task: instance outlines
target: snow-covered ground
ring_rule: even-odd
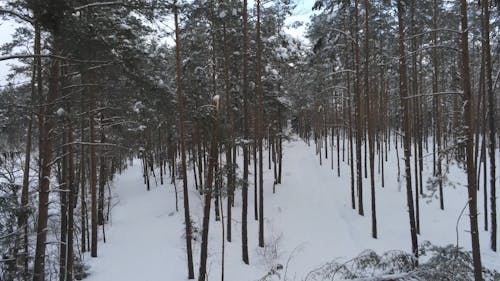
[[[262,278],[275,263],[284,265],[281,276],[287,275],[287,280],[301,280],[310,271],[331,260],[345,261],[356,256],[366,249],[372,249],[380,254],[389,250],[399,249],[410,252],[411,247],[404,178],[398,184],[396,158],[393,148],[385,167],[385,188],[381,188],[379,175],[377,178],[377,201],[378,239],[371,238],[370,193],[368,178],[364,182],[364,196],[365,216],[360,216],[350,206],[350,170],[346,163],[341,162],[341,177],[337,177],[336,167],[337,155],[334,154],[335,170],[331,170],[330,157],[321,167],[314,148],[299,140],[285,143],[282,184],[277,186],[276,194],[272,193],[272,171],[266,169],[265,180],[265,235],[268,246],[264,251],[257,246],[258,224],[253,215],[253,183],[249,187],[249,238],[250,266],[241,263],[241,194],[236,191],[235,206],[233,210],[233,241],[225,244],[225,280],[253,281]],[[175,195],[173,185],[155,186],[148,193],[143,182],[140,163],[137,161],[115,180],[113,191],[116,205],[112,210],[112,219],[106,230],[107,243],[99,243],[99,258],[86,257],[86,261],[91,267],[89,281],[130,281],[186,280],[187,274],[185,243],[183,236],[182,185],[179,180],[179,212],[175,212]],[[421,227],[420,243],[426,240],[438,245],[455,244],[457,236],[456,227],[458,217],[467,200],[466,176],[457,166],[450,166],[449,181],[455,185],[445,187],[445,211],[439,210],[439,201],[435,198],[427,198],[420,201]],[[220,280],[221,264],[221,223],[216,221],[212,210],[211,218],[208,268],[209,280]],[[484,267],[500,270],[500,255],[489,250],[489,232],[483,231],[483,212],[479,218],[481,233],[481,247]],[[202,198],[194,188],[194,183],[190,181],[190,202],[192,218],[196,227],[201,228],[202,214]],[[470,250],[468,208],[458,224],[459,245]],[[195,275],[198,269],[200,238],[194,244]],[[478,207],[483,209],[482,189],[478,196]],[[432,157],[427,157],[426,162],[432,165]],[[430,176],[424,172],[424,179]],[[426,172],[433,167],[428,166]]]

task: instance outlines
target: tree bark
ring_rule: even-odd
[[[475,281],[482,281],[482,270],[480,250],[478,225],[477,216],[477,200],[476,177],[476,171],[474,163],[474,143],[472,127],[473,126],[472,105],[471,85],[470,81],[469,58],[468,35],[467,0],[460,0],[461,22],[461,45],[462,67],[462,81],[464,104],[464,122],[465,126],[464,131],[466,142],[466,162],[468,189],[469,213],[471,232],[472,251]]]
[[[258,107],[258,112],[257,116],[258,120],[257,136],[258,140],[259,160],[259,244],[258,242],[259,247],[264,247],[264,211],[263,168],[263,145],[262,143],[264,126],[263,123],[263,96],[262,73],[262,58],[261,25],[261,1],[257,0],[257,23],[256,27],[257,31],[257,36],[256,40],[257,44],[257,52],[256,56],[257,62],[257,85]]]
[[[415,219],[413,198],[411,176],[411,162],[410,164],[411,151],[409,117],[409,105],[407,81],[407,71],[406,54],[404,42],[405,38],[405,26],[403,20],[404,13],[402,0],[398,0],[397,2],[399,35],[399,71],[400,77],[399,81],[401,106],[403,118],[403,140],[404,146],[405,168],[407,202],[409,214],[410,230],[412,245],[412,251],[415,258],[415,265],[418,265],[418,245]]]
[[[106,164],[107,166],[105,155],[105,150],[104,152],[102,148],[100,152],[99,167],[99,181],[98,204],[98,225],[105,227],[104,226],[104,191],[107,180],[107,169]],[[100,141],[101,143],[105,143],[106,141],[105,134],[103,130],[101,129],[101,137]],[[101,114],[101,126],[102,128],[102,120],[103,122],[102,112]]]
[[[441,130],[440,103],[440,99],[439,95],[433,95],[434,110],[435,134],[434,136],[435,140],[433,145],[434,168],[434,174],[437,178],[439,191],[440,208],[444,211],[444,198],[442,180],[442,168],[441,161],[442,163],[441,142]],[[433,77],[433,81],[432,85],[433,89],[433,93],[437,93],[439,90],[439,68],[437,50],[437,35],[438,7],[437,0],[433,0],[433,24],[432,39],[433,43],[432,54],[432,60],[434,68]],[[437,151],[437,157],[435,156]]]
[[[229,45],[227,37],[227,33],[226,20],[223,23],[223,50],[224,72],[224,80],[225,102],[226,114],[225,123],[225,127],[227,139],[224,140],[225,146],[226,154],[227,188],[227,228],[226,237],[228,242],[231,242],[232,234],[231,222],[232,220],[232,205],[234,189],[233,179],[232,146],[233,139],[232,132],[232,115],[230,91],[229,62]],[[222,203],[220,205],[222,208]]]
[[[23,280],[29,280],[29,274],[28,270],[29,262],[28,258],[29,254],[28,224],[29,185],[29,176],[32,145],[32,134],[33,120],[35,117],[34,110],[34,106],[37,96],[42,96],[41,71],[41,57],[36,57],[33,61],[33,68],[31,86],[31,110],[28,122],[27,134],[26,139],[25,157],[23,179],[21,195],[21,209],[18,221],[18,228],[22,230],[22,241],[23,252],[17,264],[23,268],[22,274]],[[41,38],[40,26],[38,22],[34,22],[35,35],[34,42],[34,51],[35,55],[40,55],[41,48],[40,45]]]
[[[68,195],[68,207],[67,214],[68,218],[67,239],[67,250],[66,273],[66,281],[73,281],[73,261],[74,251],[73,247],[74,241],[73,235],[74,231],[74,210],[75,204],[74,179],[74,174],[73,145],[68,145],[67,168],[67,179],[66,179]],[[73,130],[71,121],[68,116],[67,125],[67,139],[68,143],[73,143]],[[70,103],[68,103],[68,115],[70,110]]]
[[[51,171],[52,153],[52,143],[54,135],[53,105],[59,92],[59,59],[53,58],[50,63],[49,89],[46,99],[39,95],[40,112],[39,117],[40,138],[39,145],[39,150],[41,166],[39,197],[37,233],[34,267],[33,281],[45,281],[45,260],[48,214]],[[54,41],[52,54],[58,55],[59,49],[59,33],[53,32]]]
[[[354,104],[355,108],[355,115],[356,151],[356,171],[357,179],[358,203],[358,211],[359,215],[364,216],[363,198],[362,181],[362,156],[361,152],[362,140],[362,125],[361,110],[362,102],[361,104],[360,83],[360,63],[358,31],[359,30],[358,17],[359,12],[358,5],[359,0],[355,0],[354,17],[355,24],[354,25],[354,55],[355,77],[354,87],[355,91],[355,100]]]
[[[80,184],[81,212],[81,249],[83,253],[87,251],[88,247],[86,235],[88,230],[87,225],[88,217],[87,213],[86,192],[87,192],[85,187],[86,185],[86,159],[85,146],[82,144],[80,146],[81,151],[80,174]],[[83,91],[80,99],[81,105],[81,113],[82,113],[80,122],[81,138],[82,143],[85,141],[84,119],[83,115],[85,111],[85,100]],[[84,73],[82,73],[82,79],[84,79]]]
[[[204,203],[202,229],[202,240],[201,244],[200,257],[199,274],[198,281],[205,281],[206,279],[207,267],[206,267],[208,255],[208,238],[210,222],[210,212],[212,197],[212,186],[214,179],[214,171],[217,165],[218,153],[218,135],[218,126],[219,118],[218,107],[217,105],[215,115],[216,113],[214,124],[213,123],[214,128],[212,138],[210,145],[207,176],[206,185],[204,189]]]
[[[248,0],[243,0],[243,73],[243,94],[244,126],[243,159],[243,173],[242,196],[242,259],[245,264],[249,264],[248,243],[248,194],[249,158],[249,154],[247,141],[249,136],[248,128],[249,124],[248,107],[248,92],[249,88],[248,65]]]
[[[180,50],[181,47],[180,42],[179,28],[178,11],[177,1],[174,1],[174,12],[176,52],[176,72],[177,90],[179,113],[179,130],[181,149],[182,175],[183,179],[184,211],[185,227],[186,248],[188,263],[188,279],[194,279],[194,273],[192,251],[192,234],[189,203],[189,196],[187,178],[186,155],[184,121],[184,108],[182,88],[182,70]]]
[[[364,0],[365,12],[365,73],[364,80],[365,86],[367,123],[368,133],[369,157],[370,164],[369,165],[370,175],[371,197],[371,207],[372,237],[376,239],[377,237],[377,229],[376,206],[375,176],[374,165],[374,153],[374,136],[372,118],[370,114],[370,107],[371,103],[370,99],[371,91],[370,93],[369,76],[370,72],[369,71],[369,39],[370,33],[368,24],[369,22],[369,0]]]
[[[97,201],[97,165],[95,147],[94,142],[95,144],[95,118],[96,102],[95,89],[91,89],[89,92],[90,94],[88,118],[89,118],[89,141],[91,144],[89,149],[90,157],[89,165],[90,169],[90,176],[89,181],[91,196],[91,257],[97,257],[97,251],[98,243],[97,245],[98,235],[98,224]],[[95,73],[91,72],[91,80],[95,83]]]
[[[489,36],[490,34],[490,25],[489,21],[490,17],[489,4],[489,0],[483,0],[482,4],[483,6],[483,30],[484,37],[482,38],[485,61],[486,88],[488,99],[488,116],[489,138],[489,149],[490,171],[490,194],[491,222],[491,231],[490,246],[493,251],[497,252],[497,229],[496,206],[496,170],[495,153],[496,141],[495,108],[496,104],[495,97],[493,90],[491,49]],[[486,138],[485,134],[482,138]]]
[[[416,228],[417,234],[420,234],[420,213],[419,194],[418,190],[419,184],[418,150],[419,136],[418,132],[420,127],[419,120],[419,112],[420,100],[418,96],[417,66],[417,44],[415,34],[416,34],[415,29],[415,1],[412,1],[410,5],[411,15],[411,24],[410,32],[412,35],[411,43],[412,63],[411,70],[412,68],[412,76],[411,80],[412,84],[412,95],[417,97],[412,100],[414,114],[413,127],[414,158],[415,192],[415,208]]]
[[[66,180],[68,179],[67,175],[68,171],[68,153],[67,146],[68,142],[66,133],[67,129],[66,124],[64,124],[62,130],[62,155],[61,159],[62,165],[62,170],[60,174],[60,183],[59,181],[60,189],[59,193],[60,199],[60,230],[59,253],[59,281],[65,281],[66,275],[67,246],[68,220],[67,212],[68,208],[68,188]]]

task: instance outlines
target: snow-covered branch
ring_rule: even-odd
[[[124,6],[129,6],[129,5],[122,1],[109,1],[107,2],[97,2],[91,3],[73,8],[73,10],[78,11],[85,9],[96,7],[109,6],[113,6],[117,5]]]
[[[75,62],[78,63],[98,63],[105,64],[110,62],[108,61],[103,61],[87,60],[83,60],[77,59],[61,56],[51,54],[47,55],[29,54],[16,54],[12,55],[4,56],[0,57],[0,61],[15,59],[36,58],[36,57],[45,58],[53,58],[58,59]]]
[[[30,16],[21,14],[17,12],[11,10],[1,9],[0,7],[0,15],[10,15],[27,22],[31,24],[33,23],[33,20]]]
[[[411,99],[421,97],[431,96],[446,95],[461,95],[464,93],[461,91],[445,91],[443,92],[439,92],[422,94],[409,96],[402,98],[405,99]]]

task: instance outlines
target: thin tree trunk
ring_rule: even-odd
[[[372,237],[376,239],[377,237],[377,230],[376,207],[376,193],[375,189],[374,152],[374,136],[372,118],[370,114],[370,106],[371,102],[370,100],[369,73],[369,49],[370,51],[369,43],[369,39],[370,33],[368,24],[369,24],[369,0],[364,0],[365,12],[365,75],[364,77],[366,100],[365,99],[366,107],[368,134],[369,157],[370,165],[369,163],[370,175],[371,197],[371,207]]]
[[[180,49],[180,42],[178,12],[177,0],[175,0],[174,3],[175,36],[176,48],[176,68],[177,88],[177,92],[179,112],[179,130],[181,150],[182,171],[183,185],[183,195],[185,227],[186,249],[188,264],[188,279],[194,279],[194,274],[192,250],[192,234],[189,201],[189,196],[187,178],[186,155],[186,151],[184,135],[185,135],[184,126],[184,103],[182,89],[182,72]]]
[[[96,107],[96,99],[95,95],[94,90],[90,90],[89,116],[90,138],[90,160],[89,164],[90,168],[90,181],[91,203],[91,257],[97,257],[97,242],[98,238],[97,209],[97,190],[96,186],[97,182],[97,165],[95,149],[95,145],[93,145],[95,142],[95,121],[94,119]],[[95,73],[92,73],[92,81],[95,82]]]
[[[50,69],[49,88],[47,97],[44,101],[43,96],[39,96],[39,103],[40,107],[39,120],[40,135],[39,148],[41,167],[39,194],[39,199],[37,227],[37,234],[35,254],[33,281],[45,281],[45,259],[48,215],[52,154],[52,143],[54,135],[53,126],[54,128],[54,122],[51,116],[53,111],[53,105],[59,92],[59,60],[55,58],[50,61]],[[59,52],[59,34],[53,32],[54,41],[52,54],[57,55]]]
[[[221,218],[222,216],[221,225],[222,238],[221,243],[221,281],[224,281],[225,265],[225,241],[224,237],[225,237],[224,218],[223,207],[222,202],[223,202],[222,198],[219,198],[220,205],[219,207],[221,211]],[[221,196],[221,192],[219,192],[219,197]]]
[[[466,147],[466,155],[469,209],[470,226],[471,234],[472,249],[474,272],[475,281],[482,281],[482,270],[480,250],[478,225],[477,216],[477,200],[476,177],[476,170],[474,164],[474,143],[472,127],[473,123],[472,108],[472,100],[470,79],[469,60],[468,33],[467,2],[466,0],[460,0],[461,22],[461,44],[462,66],[462,80],[464,103],[464,115]]]
[[[352,126],[353,128],[352,115],[352,100],[350,90],[350,76],[348,72],[347,77],[347,89],[348,93],[347,94],[349,98],[348,101],[348,108],[349,130],[349,149],[350,171],[351,175],[350,180],[351,178],[351,203],[352,209],[356,210],[355,197],[355,176],[354,169],[353,136],[353,131]]]
[[[263,168],[263,147],[262,143],[264,126],[263,125],[263,96],[262,73],[262,63],[261,28],[261,10],[260,12],[261,1],[257,0],[257,23],[256,27],[257,31],[257,36],[256,40],[257,44],[257,67],[257,84],[258,106],[258,116],[257,114],[258,122],[258,131],[257,129],[259,156],[259,244],[258,242],[259,247],[264,247],[264,211]]]
[[[88,224],[87,223],[88,218],[87,217],[86,194],[86,190],[85,186],[86,180],[85,171],[86,173],[85,158],[86,160],[85,146],[82,144],[80,146],[81,150],[80,175],[80,183],[81,189],[80,187],[81,199],[81,248],[82,254],[88,250],[88,244],[86,243],[87,239],[86,237],[87,229]],[[81,111],[82,115],[80,120],[81,142],[85,142],[84,117],[83,117],[85,106],[84,107],[85,101],[84,95],[83,91],[80,99],[81,105]],[[84,77],[84,73],[82,73],[82,78]]]
[[[248,91],[249,87],[248,68],[248,5],[247,0],[243,0],[243,98],[244,106],[243,104],[244,116],[244,131],[243,154],[243,173],[242,196],[242,259],[245,264],[249,264],[248,243],[248,193],[249,159],[249,154],[247,141],[249,136],[248,128],[249,124],[248,103]]]
[[[41,62],[39,66],[38,62],[41,58],[34,58],[33,65],[31,87],[31,110],[28,122],[27,134],[26,138],[25,157],[23,179],[21,195],[21,208],[18,221],[18,228],[22,230],[22,246],[23,252],[18,262],[18,266],[23,267],[22,276],[25,281],[29,279],[29,274],[28,270],[29,262],[28,256],[29,256],[28,224],[29,184],[29,176],[32,145],[32,135],[33,119],[35,118],[34,111],[34,105],[36,101],[38,90],[38,96],[42,96],[41,71]],[[38,22],[35,23],[34,53],[38,55],[40,54],[40,27]]]
[[[354,27],[355,29],[354,34],[355,38],[354,43],[354,51],[355,81],[354,85],[355,91],[355,100],[354,104],[355,108],[356,134],[356,168],[357,180],[358,202],[358,211],[359,215],[364,216],[363,200],[362,179],[362,162],[361,147],[362,145],[361,140],[363,132],[362,125],[361,110],[362,102],[361,104],[360,83],[360,63],[358,31],[359,30],[358,21],[358,1],[360,0],[355,0],[354,17],[355,22]]]
[[[258,128],[257,118],[258,117],[254,116],[254,136],[253,153],[254,175],[254,218],[257,222],[258,220],[258,173],[257,146],[258,141],[257,132]],[[258,114],[258,108],[255,104],[255,109],[254,111],[256,116]]]
[[[67,160],[68,156],[67,145],[68,141],[66,132],[67,130],[66,123],[62,129],[62,155],[61,159],[62,165],[62,170],[60,176],[59,182],[60,188],[59,194],[60,198],[60,230],[59,253],[59,281],[65,281],[66,275],[67,242],[68,224],[67,217],[68,204],[67,200],[68,196],[68,188],[66,180],[68,179],[67,172],[68,174]]]
[[[489,18],[490,20],[489,1],[487,0],[482,1],[484,13],[483,24],[484,36],[482,41],[484,45],[483,50],[485,58],[485,64],[486,88],[488,95],[488,115],[489,137],[489,149],[490,171],[490,190],[491,194],[490,198],[491,202],[491,234],[490,245],[492,250],[496,252],[497,248],[497,229],[496,206],[496,169],[495,154],[496,140],[495,136],[496,132],[495,121],[495,106],[496,102],[493,90],[492,71],[492,65],[490,41],[489,37],[490,29]],[[484,216],[487,216],[486,212]]]
[[[229,67],[229,49],[227,37],[227,32],[226,23],[224,20],[223,24],[223,36],[224,80],[225,101],[226,111],[226,116],[225,120],[226,124],[226,129],[228,133],[228,139],[225,140],[226,158],[227,182],[227,233],[226,237],[228,242],[231,242],[232,234],[231,222],[232,220],[232,204],[234,188],[232,180],[233,176],[232,175],[232,154],[231,156],[232,148],[232,126],[231,121],[232,117],[231,110],[230,86]]]
[[[278,178],[277,183],[280,184],[281,184],[282,175],[282,171],[283,145],[283,140],[282,142],[283,137],[282,118],[281,113],[281,109],[279,109],[278,112],[278,119],[279,133],[280,133],[279,137],[278,156],[279,165],[278,166]]]
[[[415,265],[418,265],[418,245],[416,227],[414,209],[412,188],[411,175],[411,165],[410,161],[411,153],[411,149],[409,123],[409,104],[407,82],[407,73],[406,54],[404,42],[405,34],[404,30],[405,28],[403,20],[404,11],[402,2],[399,0],[397,2],[399,35],[399,54],[400,52],[399,67],[400,78],[399,80],[401,105],[403,118],[403,140],[404,146],[405,168],[407,203],[409,211],[410,232],[412,243],[412,250],[415,260]]]
[[[216,107],[216,119],[214,124],[214,128],[211,142],[210,147],[208,163],[208,167],[206,185],[204,189],[204,203],[202,229],[202,239],[201,244],[200,257],[199,274],[198,281],[205,281],[207,277],[206,276],[207,271],[208,243],[208,238],[210,222],[210,213],[212,193],[212,186],[214,179],[214,170],[217,165],[218,154],[217,150],[218,144],[218,124],[219,120],[218,105]]]
[[[413,135],[414,145],[414,164],[415,186],[415,210],[416,228],[417,234],[420,234],[420,215],[419,194],[418,190],[419,184],[418,169],[418,128],[420,127],[419,120],[419,107],[420,101],[418,97],[412,100],[413,106],[413,110],[415,115],[413,125],[413,129],[414,137]],[[417,44],[415,34],[415,0],[410,3],[411,23],[410,31],[412,35],[411,43],[412,63],[412,93],[414,96],[418,96],[417,65]]]
[[[203,157],[204,151],[202,148],[202,144],[201,133],[200,135],[198,130],[198,136],[200,136],[200,138],[197,143],[197,147],[198,163],[198,171],[199,185],[199,189],[201,195],[203,188],[203,166],[204,168],[203,161]]]
[[[434,105],[435,123],[435,141],[433,145],[434,159],[436,159],[436,148],[437,150],[437,160],[438,161],[434,160],[434,174],[437,178],[439,189],[440,208],[444,211],[444,204],[442,180],[442,167],[441,163],[442,159],[441,146],[441,135],[440,108],[439,104],[440,102],[440,98],[438,95],[434,95],[433,100]],[[433,93],[437,93],[439,89],[438,90],[439,76],[439,69],[437,52],[437,48],[433,47],[432,50],[432,60],[434,68],[433,79],[432,88],[433,86]],[[438,7],[437,0],[433,0],[433,27],[432,36],[433,46],[436,46],[437,44],[437,33]]]
[[[66,273],[66,281],[73,281],[73,267],[74,251],[73,247],[74,241],[73,235],[74,231],[74,210],[75,204],[74,179],[74,166],[73,145],[68,145],[67,170],[67,179],[66,179],[68,194],[68,218],[67,241],[67,250]],[[68,143],[73,143],[73,130],[71,121],[68,117],[67,123],[68,123],[67,139]],[[68,115],[69,117],[70,106],[71,102],[68,105]]]
[[[107,179],[107,175],[106,160],[104,156],[105,152],[101,150],[100,152],[99,167],[100,165],[99,172],[99,182],[98,205],[98,225],[100,225],[104,227],[104,190],[106,183]],[[105,135],[103,130],[101,128],[101,143],[105,143],[106,141]],[[102,113],[101,115],[101,127],[102,125],[102,120],[103,122]]]

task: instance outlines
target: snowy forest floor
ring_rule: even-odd
[[[263,278],[273,265],[281,264],[285,267],[281,273],[283,279],[286,270],[287,280],[302,280],[308,272],[330,261],[346,261],[371,248],[379,254],[391,250],[412,251],[403,175],[398,183],[396,156],[394,149],[388,153],[389,159],[385,166],[385,188],[381,188],[380,175],[376,176],[378,239],[371,238],[371,220],[369,178],[363,181],[365,215],[361,216],[351,208],[350,169],[346,162],[341,162],[341,176],[337,176],[337,159],[336,148],[334,155],[334,170],[331,169],[331,156],[320,165],[313,143],[309,146],[301,140],[284,143],[283,175],[282,184],[276,186],[276,194],[272,193],[273,171],[265,168],[265,250],[258,247],[258,222],[254,220],[254,209],[253,182],[250,183],[248,217],[250,265],[245,265],[241,260],[241,192],[236,192],[233,213],[232,243],[225,242],[225,280],[253,281]],[[99,242],[99,258],[86,257],[86,263],[90,265],[89,281],[126,281],[187,280],[187,275],[182,204],[182,181],[178,179],[179,213],[175,208],[175,192],[172,184],[155,185],[153,180],[151,191],[147,192],[142,177],[140,161],[135,160],[131,166],[115,179],[112,190],[112,215],[106,230],[106,243]],[[456,165],[449,165],[448,183],[444,188],[445,210],[439,210],[439,200],[428,190],[424,191],[428,196],[420,201],[421,234],[418,238],[420,243],[427,241],[437,245],[456,244],[457,234],[456,230],[457,220],[467,201],[466,179],[464,171]],[[221,264],[221,223],[216,221],[212,209],[210,230],[208,270],[209,280],[220,280]],[[483,266],[500,271],[500,256],[489,249],[489,232],[484,231],[484,219],[482,211],[479,217]],[[202,211],[202,196],[195,190],[193,181],[189,178],[191,216],[195,226],[201,233]],[[468,208],[458,223],[459,245],[470,251]],[[197,232],[194,243],[195,273],[197,277],[201,234]],[[424,173],[424,189],[432,168],[432,157],[426,157]],[[479,210],[483,208],[482,185],[478,197]],[[225,213],[226,199],[223,203]]]

